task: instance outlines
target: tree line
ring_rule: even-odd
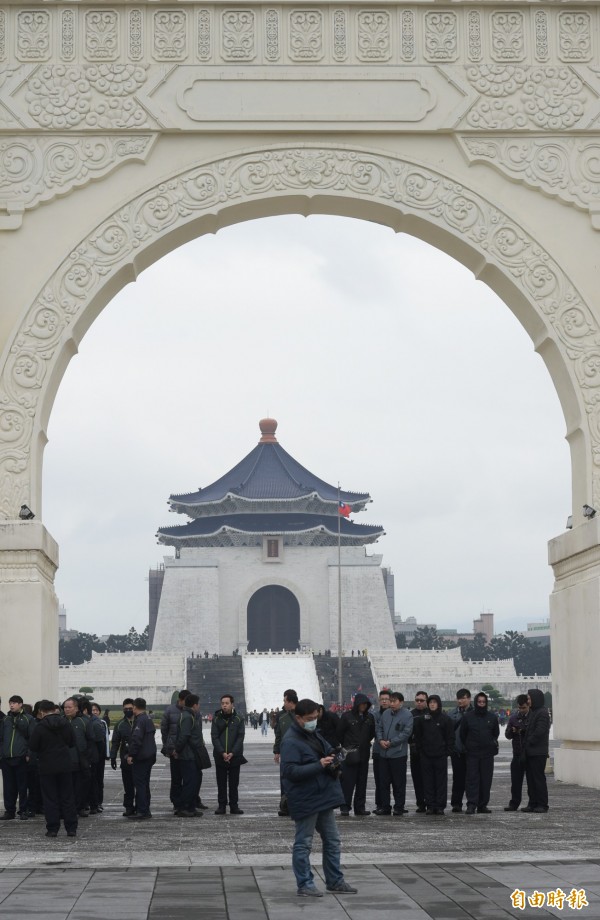
[[[468,661],[499,660],[513,658],[517,674],[527,676],[551,674],[551,661],[550,646],[528,640],[517,631],[507,630],[501,635],[495,636],[488,642],[483,634],[475,634],[473,639],[460,639],[454,641],[443,636],[439,636],[435,627],[424,626],[416,629],[412,639],[408,644],[404,635],[396,635],[397,648],[403,648],[428,650],[437,649],[448,649],[460,647],[463,660]]]
[[[112,634],[104,641],[99,639],[97,635],[81,632],[71,638],[59,638],[59,665],[81,664],[91,659],[93,652],[113,652],[144,651],[148,649],[148,625],[141,634],[132,626],[127,634]]]

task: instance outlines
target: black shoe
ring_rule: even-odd
[[[146,820],[152,818],[152,814],[148,812],[149,813],[135,813],[128,816],[128,820]]]
[[[435,811],[433,807],[429,806],[426,809],[426,813],[427,815],[431,815],[435,814]]]
[[[88,817],[90,813],[89,809],[82,809],[77,812],[78,816],[82,818],[86,818]]]
[[[374,815],[381,816],[388,816],[392,814],[391,809],[387,809],[379,808],[374,811]]]
[[[225,815],[226,813],[226,809],[224,806],[220,806],[215,810],[214,814],[217,815]]]
[[[434,815],[439,816],[445,816],[445,813],[444,809],[434,809]]]
[[[349,817],[349,809],[347,808],[340,808],[340,816],[343,817]]]
[[[28,819],[31,819],[36,817],[36,812],[34,811],[28,810],[26,813]]]
[[[534,811],[533,807],[529,806],[524,806],[526,807],[523,807],[519,810],[522,812],[532,813]]]
[[[533,812],[537,814],[546,813],[547,813],[548,809],[547,807],[541,806],[537,806],[533,808]]]
[[[230,807],[230,814],[237,815],[245,814],[243,810],[236,806],[234,807]]]
[[[95,815],[100,813],[100,810],[96,807],[92,807],[94,808],[90,808],[89,813],[91,815]]]
[[[504,811],[507,812],[514,812],[518,811],[518,807],[511,804],[507,805],[509,806],[504,807]]]
[[[67,831],[67,837],[76,837],[77,835],[76,831]]]
[[[47,830],[45,836],[51,838],[55,838],[58,836],[58,832],[56,831],[55,831]]]
[[[467,815],[473,815],[476,813],[476,809],[474,805],[467,805],[466,812]]]
[[[415,813],[426,813],[426,806],[421,805],[416,808]]]
[[[19,819],[22,820],[28,820],[28,814],[24,812],[19,814]]]
[[[289,817],[289,811],[278,810],[278,816],[281,817]]]
[[[405,814],[405,810],[403,809],[398,809],[394,808],[392,812],[393,816],[397,817],[401,817]]]
[[[369,816],[371,815],[371,811],[362,809],[364,810],[355,810],[354,812],[355,816]]]
[[[205,810],[209,808],[209,806],[204,804],[201,800],[198,800],[195,807],[198,809]]]
[[[452,806],[452,813],[462,813],[462,806]]]
[[[122,814],[123,817],[129,817],[134,814],[135,814],[135,809],[132,807],[125,807],[125,811]]]
[[[478,807],[477,809],[477,813],[480,814],[491,814],[492,812],[493,811],[485,806],[483,807]]]
[[[0,815],[0,820],[14,820],[16,816],[15,817],[15,813],[12,813],[5,811],[3,815],[1,817]]]
[[[175,814],[180,817],[196,817],[196,812],[194,809],[193,811],[181,809],[177,811],[176,810]]]

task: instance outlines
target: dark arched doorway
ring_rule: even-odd
[[[256,591],[249,601],[247,611],[248,651],[288,650],[293,651],[298,648],[300,636],[300,607],[297,599],[291,591],[281,585],[268,585]]]

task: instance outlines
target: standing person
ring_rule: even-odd
[[[178,692],[177,701],[166,707],[161,718],[160,727],[162,742],[161,754],[169,758],[170,775],[171,779],[169,797],[175,811],[181,795],[182,779],[179,760],[172,757],[175,746],[175,741],[179,719],[187,697],[189,693],[188,689],[183,689]]]
[[[518,811],[521,802],[523,781],[526,773],[524,741],[525,733],[529,712],[528,694],[520,694],[517,698],[517,709],[511,713],[505,731],[505,737],[512,742],[512,758],[510,767],[511,779],[511,797],[508,805],[503,810],[508,811]]]
[[[393,789],[394,801],[393,815],[401,817],[404,813],[408,751],[408,741],[413,731],[413,717],[409,710],[403,709],[404,695],[399,692],[391,692],[390,697],[390,706],[383,714],[379,723],[377,738],[380,750],[380,760],[381,780],[380,793],[381,807],[374,812],[378,816],[392,814],[390,792],[390,783]]]
[[[292,856],[292,866],[297,885],[297,895],[301,897],[322,897],[323,893],[316,887],[310,864],[310,856],[315,829],[322,838],[323,868],[327,890],[340,893],[356,893],[356,889],[346,882],[340,866],[341,843],[333,809],[346,801],[338,779],[339,770],[334,768],[331,747],[317,731],[318,703],[305,698],[297,703],[292,724],[283,739],[280,763],[284,790],[287,797],[290,815],[295,822],[295,838]]]
[[[413,734],[409,742],[410,764],[410,769],[416,800],[416,813],[424,813],[426,809],[423,774],[419,749],[415,741],[414,731],[417,721],[427,713],[428,705],[428,695],[426,691],[420,690],[415,695],[415,706],[411,711],[413,718]]]
[[[340,809],[340,815],[347,817],[353,803],[355,816],[368,816],[371,812],[366,810],[366,794],[372,741],[375,736],[375,724],[373,716],[369,711],[372,704],[366,695],[357,692],[352,709],[344,713],[340,718],[337,734],[338,742],[348,751],[342,767],[341,781],[346,801]]]
[[[289,689],[284,692],[283,703],[283,710],[279,713],[275,726],[275,739],[273,748],[274,762],[279,764],[280,760],[280,751],[282,739],[292,723],[294,718],[295,707],[298,701],[297,693],[294,689]],[[278,816],[283,817],[289,817],[286,798],[280,781],[280,803],[278,812]]]
[[[265,706],[259,717],[258,721],[261,727],[261,734],[266,737],[268,733],[270,719],[269,712]]]
[[[96,795],[96,806],[90,810],[90,813],[99,813],[103,811],[104,782],[105,761],[110,754],[109,732],[106,723],[101,717],[101,710],[98,704],[94,703],[91,708],[92,713],[91,718],[94,741],[97,751],[97,759],[92,768],[94,775]]]
[[[135,813],[126,817],[131,820],[142,820],[151,818],[150,805],[151,800],[150,785],[150,778],[152,767],[156,761],[155,726],[146,711],[146,700],[140,697],[135,699],[133,704],[134,720],[127,760],[132,767],[132,774],[135,790]]]
[[[538,688],[528,690],[528,699],[530,708],[525,732],[524,743],[526,762],[526,774],[529,793],[529,805],[521,810],[537,813],[547,813],[549,806],[545,768],[549,752],[550,715],[548,710],[544,705],[544,693]]]
[[[57,838],[62,816],[67,836],[76,837],[78,823],[71,766],[72,761],[70,752],[75,746],[75,739],[71,725],[65,717],[61,715],[53,701],[43,700],[38,703],[39,719],[30,737],[30,749],[37,754],[44,813],[46,821],[46,837]]]
[[[318,722],[317,729],[329,744],[333,748],[337,746],[337,733],[339,725],[339,718],[336,713],[326,710],[322,704],[318,705]]]
[[[18,813],[21,820],[27,820],[27,758],[29,751],[29,740],[35,723],[33,717],[24,711],[22,696],[15,694],[9,698],[9,711],[3,719],[0,749],[0,762],[2,771],[4,803],[5,810],[0,820],[15,820],[18,799]]]
[[[105,708],[105,710],[102,716],[102,718],[106,725],[109,732],[110,734],[110,728],[111,722],[108,708]]]
[[[461,687],[456,693],[457,706],[452,710],[448,714],[454,725],[455,734],[454,749],[451,759],[453,778],[451,796],[452,813],[462,813],[463,798],[465,794],[466,774],[466,754],[459,733],[461,722],[466,713],[473,710],[470,690]]]
[[[489,802],[494,768],[494,757],[498,752],[499,723],[496,714],[488,711],[488,697],[483,691],[475,695],[475,709],[466,713],[461,722],[459,731],[461,741],[465,748],[467,768],[466,773],[466,787],[467,805],[466,814],[471,815],[478,813],[490,814],[492,810],[487,807]]]
[[[172,757],[179,762],[182,784],[174,814],[180,817],[202,817],[202,811],[195,809],[201,782],[200,759],[200,749],[203,744],[201,727],[196,717],[199,707],[199,696],[190,694],[185,700],[185,704],[180,714]]]
[[[118,721],[113,731],[110,750],[111,766],[113,770],[117,770],[117,756],[120,756],[120,766],[122,782],[124,793],[123,797],[124,817],[128,817],[135,813],[135,790],[131,765],[127,762],[128,750],[134,721],[133,698],[124,698],[123,703],[123,718]]]
[[[375,812],[381,808],[380,788],[381,784],[380,773],[380,748],[377,739],[377,729],[384,711],[388,709],[390,704],[390,693],[389,689],[381,689],[378,699],[379,703],[379,708],[375,710],[374,714],[375,730],[375,740],[372,751],[373,765],[373,773],[375,789]]]
[[[87,751],[87,761],[89,765],[87,788],[88,797],[84,809],[89,815],[101,813],[98,807],[99,793],[97,779],[98,752],[94,727],[92,719],[92,702],[86,697],[78,699],[80,716],[83,720],[85,724],[85,732]]]
[[[88,753],[88,725],[80,713],[78,702],[74,697],[66,699],[63,704],[63,711],[71,726],[75,739],[75,746],[70,749],[74,791],[78,817],[89,817],[89,793],[91,769]]]
[[[423,779],[425,807],[428,815],[444,815],[447,802],[447,793],[448,777],[447,758],[452,754],[454,747],[454,723],[442,710],[441,698],[437,695],[433,694],[428,697],[426,712],[415,720],[413,733],[420,757]]]
[[[230,814],[238,815],[243,814],[238,802],[238,790],[241,765],[247,762],[243,754],[245,730],[244,720],[234,711],[234,697],[230,694],[224,694],[221,699],[221,709],[216,712],[212,720],[211,735],[215,764],[218,794],[218,807],[214,814],[224,815],[229,800]]]

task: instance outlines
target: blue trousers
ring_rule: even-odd
[[[326,809],[295,821],[296,829],[292,855],[292,866],[298,889],[314,886],[314,876],[310,866],[310,857],[315,829],[319,834],[322,840],[323,855],[322,860],[323,869],[327,886],[333,886],[344,880],[340,865],[341,843],[333,809]]]
[[[135,761],[132,765],[132,775],[135,788],[135,808],[138,814],[149,814],[151,797],[150,790],[150,776],[155,760],[148,760],[144,761]]]

